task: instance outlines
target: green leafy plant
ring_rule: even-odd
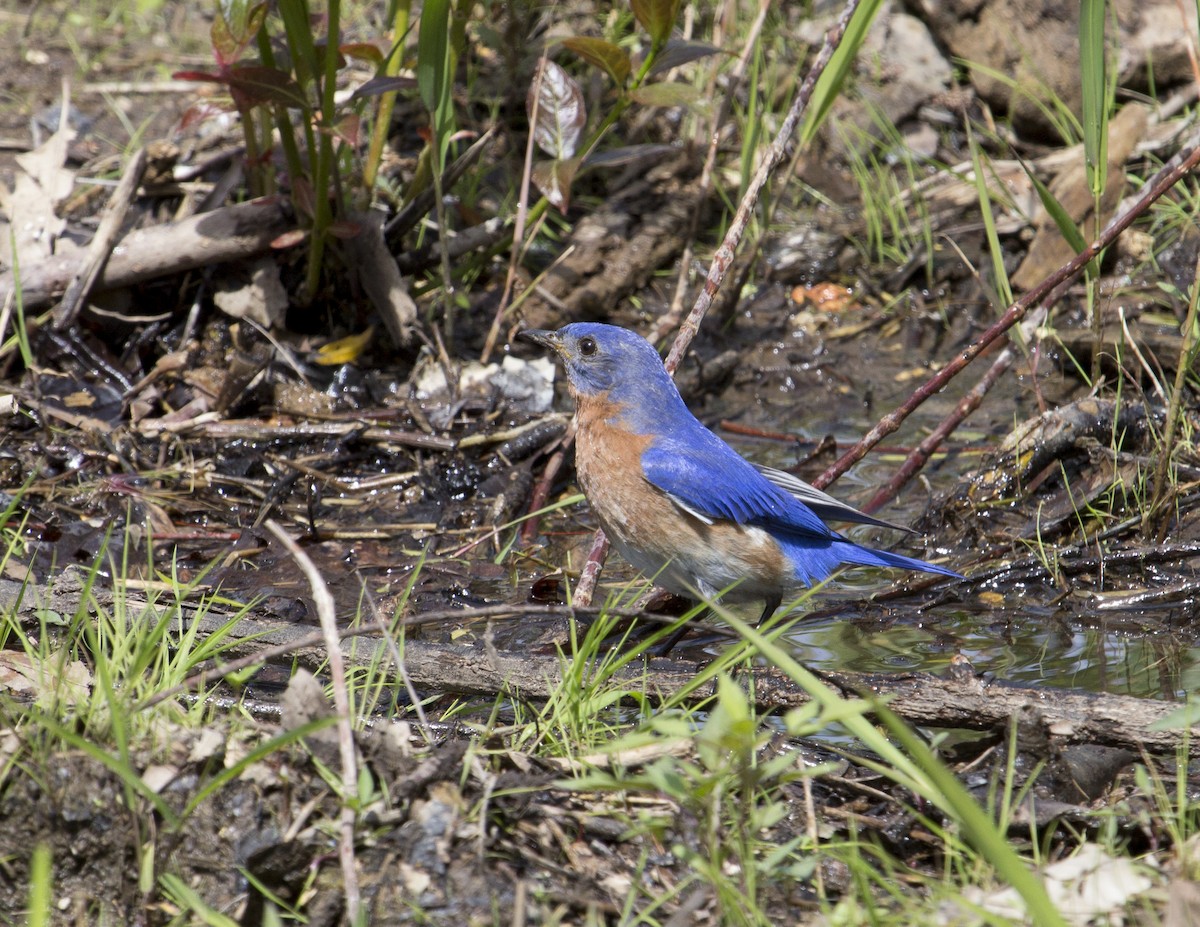
[[[650,37],[649,47],[637,67],[629,52],[619,44],[595,37],[575,36],[564,38],[561,46],[588,64],[602,71],[611,81],[617,95],[592,132],[584,134],[589,117],[580,85],[563,67],[545,57],[538,65],[525,103],[536,145],[552,160],[533,165],[533,180],[547,202],[565,212],[569,205],[571,184],[580,168],[588,164],[620,164],[634,152],[628,149],[588,161],[598,144],[631,105],[666,106],[694,104],[700,96],[691,85],[672,83],[648,83],[648,79],[666,70],[717,53],[719,49],[705,43],[670,39],[681,5],[681,0],[634,0],[631,4],[636,21]]]
[[[249,193],[255,196],[274,191],[278,185],[272,173],[272,131],[277,130],[287,169],[287,181],[295,208],[307,227],[308,257],[302,301],[312,300],[319,288],[327,243],[331,235],[351,236],[358,228],[346,218],[354,197],[339,177],[339,165],[351,159],[358,146],[363,97],[395,90],[394,82],[381,81],[342,108],[335,98],[337,72],[350,56],[360,58],[382,68],[385,58],[375,44],[339,44],[340,1],[330,0],[325,18],[326,40],[320,43],[314,35],[307,0],[282,0],[277,4],[278,20],[269,13],[268,3],[233,0],[217,9],[211,32],[216,71],[176,71],[175,78],[213,83],[223,87],[240,119],[245,143]],[[271,41],[281,26],[287,55],[277,60]],[[194,118],[202,118],[221,106],[210,104],[193,111]]]
[[[797,837],[776,845],[769,834],[790,813],[782,790],[797,779],[821,774],[822,767],[804,767],[793,751],[785,749],[766,757],[763,747],[777,734],[755,714],[745,692],[726,673],[717,676],[717,693],[706,716],[668,712],[649,717],[643,727],[609,744],[605,752],[616,758],[656,743],[664,754],[637,773],[597,771],[586,773],[566,784],[573,789],[656,793],[681,806],[675,824],[645,818],[634,830],[651,829],[662,839],[672,829],[678,838],[671,850],[685,859],[699,881],[713,888],[726,924],[770,924],[760,897],[764,884],[783,875],[796,880],[810,877],[816,860],[799,854],[806,841]],[[800,737],[819,729],[818,710],[812,705],[789,713],[785,723],[789,733]],[[670,755],[691,744],[682,757]]]

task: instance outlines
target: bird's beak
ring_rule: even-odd
[[[543,330],[526,330],[519,333],[518,337],[551,349],[559,355],[563,355],[565,346],[562,336],[557,331]]]

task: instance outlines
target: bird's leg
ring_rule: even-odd
[[[679,642],[691,629],[690,624],[685,624],[680,628],[665,641],[654,650],[654,655],[660,657],[664,657],[668,655]]]
[[[781,605],[782,601],[782,596],[776,595],[767,597],[764,603],[764,609],[755,626],[760,626],[770,618]]]
[[[671,651],[687,633],[691,628],[685,625],[655,650],[655,655],[662,657],[668,655]],[[776,595],[767,598],[764,602],[764,609],[756,623],[756,627],[760,626],[778,610],[782,603],[782,596]]]

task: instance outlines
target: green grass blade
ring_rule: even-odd
[[[1018,161],[1033,185],[1043,206],[1054,222],[1060,233],[1077,253],[1082,252],[1089,244],[1076,224],[1059,201],[1024,160],[1018,157]]]
[[[887,738],[863,715],[845,711],[846,701],[823,683],[774,642],[736,616],[722,609],[721,619],[733,627],[768,660],[785,673],[825,710],[837,715],[840,722],[884,763],[893,766],[889,772],[897,783],[912,790],[952,817],[987,862],[1020,894],[1033,921],[1039,927],[1065,927],[1065,921],[1051,902],[1042,884],[955,775],[897,718],[876,702],[871,710],[884,720],[899,746]]]
[[[280,0],[278,7],[279,14],[283,20],[287,49],[291,57],[291,64],[297,79],[306,94],[310,94],[319,69],[308,6],[305,0]]]
[[[194,923],[200,923],[212,927],[239,927],[239,922],[218,911],[207,904],[201,896],[179,876],[168,873],[162,875],[159,880],[164,892],[175,904],[195,915]]]
[[[986,179],[984,160],[978,143],[968,120],[966,127],[981,218],[983,222],[988,249],[993,263],[993,273],[998,296],[1003,306],[1010,305],[1013,300],[1011,283],[1004,262],[1003,254],[992,210],[992,202]]]
[[[1105,34],[1106,0],[1081,0],[1079,33],[1080,45],[1080,75],[1082,96],[1083,132],[1088,182],[1094,197],[1099,198],[1106,185],[1108,101],[1106,73]]]
[[[1041,116],[1056,132],[1064,145],[1078,144],[1082,136],[1082,129],[1077,116],[1045,83],[1037,80],[1030,82],[1019,81],[1006,71],[988,66],[981,62],[963,58],[953,58],[953,63],[996,81],[1008,88],[1014,100],[1021,99],[1036,109]]]
[[[33,354],[30,342],[29,331],[25,318],[20,266],[17,253],[15,229],[10,227],[10,243],[11,264],[13,279],[13,290],[15,306],[15,328],[14,332],[24,366],[28,369],[33,366]],[[4,332],[0,332],[1,339]]]
[[[859,50],[881,6],[882,0],[865,0],[854,13],[839,44],[815,86],[808,113],[800,133],[801,144],[807,145],[815,136],[827,116],[830,109],[840,93]]]
[[[419,22],[417,61],[417,80],[421,98],[427,109],[436,116],[441,105],[448,82],[446,71],[449,54],[449,28],[450,0],[427,0],[422,9]]]
[[[30,865],[29,882],[29,898],[26,924],[30,927],[45,927],[52,922],[51,915],[53,875],[51,849],[48,844],[38,843],[34,849]]]
[[[877,706],[875,712],[908,755],[930,779],[941,794],[940,805],[957,820],[965,837],[972,843],[996,870],[1000,878],[1019,893],[1033,922],[1042,927],[1065,925],[1065,921],[1049,897],[1041,881],[1009,845],[1006,837],[954,774],[940,761],[900,718],[882,706]]]

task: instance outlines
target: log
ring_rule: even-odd
[[[1200,751],[1200,726],[1160,730],[1155,725],[1182,707],[1179,703],[1057,688],[1016,686],[973,678],[944,678],[926,673],[890,675],[822,671],[821,678],[846,696],[878,700],[912,725],[1007,733],[1014,717],[1033,706],[1039,712],[1048,733],[1059,744],[1094,744],[1160,753],[1173,751],[1185,738]],[[407,672],[415,687],[424,693],[446,693],[493,698],[500,693],[519,693],[523,699],[547,699],[562,676],[558,656],[533,656],[460,645],[428,643],[409,638],[403,648]],[[315,672],[327,663],[319,634],[306,627],[246,619],[232,629],[235,637],[248,639],[235,655],[261,653],[269,647],[290,645],[288,659]],[[656,693],[665,698],[691,684],[701,666],[677,659],[655,659],[632,664],[617,676],[633,690]],[[809,695],[776,667],[755,666],[743,677],[761,711],[778,711],[798,707],[810,701]],[[361,665],[391,661],[384,640],[365,631],[352,640],[343,640],[342,650],[350,664]],[[512,611],[561,615],[562,608],[517,606]],[[715,682],[698,689],[689,700],[698,703],[715,694]],[[218,629],[226,619],[213,615],[202,618],[202,628]],[[443,620],[470,620],[469,610],[447,612]],[[440,616],[422,615],[414,619],[423,622]]]
[[[286,200],[278,197],[264,198],[221,208],[176,222],[132,231],[116,245],[94,287],[96,291],[126,287],[168,275],[215,264],[244,259],[267,252],[279,236],[296,228],[296,222],[285,207]],[[88,260],[86,250],[69,254],[57,255],[30,267],[19,268],[24,310],[39,309],[51,305],[65,293],[72,278],[82,273]],[[13,294],[16,280],[12,270],[0,274],[0,306]]]
[[[841,690],[846,697],[885,701],[889,709],[912,725],[1006,733],[1017,715],[1035,707],[1048,735],[1058,744],[1093,744],[1159,753],[1173,752],[1186,738],[1192,751],[1200,751],[1200,726],[1157,729],[1161,721],[1181,708],[1180,703],[1064,689],[1015,686],[969,677],[945,678],[925,673],[890,675],[835,671],[820,673],[825,683]],[[418,691],[493,698],[500,693],[519,693],[523,699],[541,700],[550,696],[561,675],[559,658],[498,651],[490,648],[425,642],[409,638],[403,646],[406,673]],[[248,663],[266,658],[316,672],[328,664],[322,633],[311,626],[248,617],[225,629],[229,616],[209,610],[195,616],[202,635],[221,631],[224,643],[221,662],[229,673],[239,657]],[[59,575],[51,591],[0,578],[0,606],[35,622],[39,608],[73,614],[86,578],[74,570]],[[656,693],[665,698],[691,684],[701,666],[681,660],[660,658],[632,664],[616,676],[633,690]],[[751,688],[759,711],[779,711],[801,706],[810,701],[808,694],[774,666],[754,666],[740,678]],[[388,646],[373,626],[345,632],[340,646],[349,665],[387,665],[391,659]],[[563,607],[520,605],[422,614],[409,619],[413,624],[513,616],[548,617],[564,615]],[[716,682],[698,688],[688,699],[695,704],[715,695]],[[90,593],[102,604],[112,599],[110,590],[94,586]],[[210,686],[223,672],[218,667],[199,687]],[[125,594],[132,602],[138,597],[128,590]],[[151,703],[171,694],[161,692]]]

